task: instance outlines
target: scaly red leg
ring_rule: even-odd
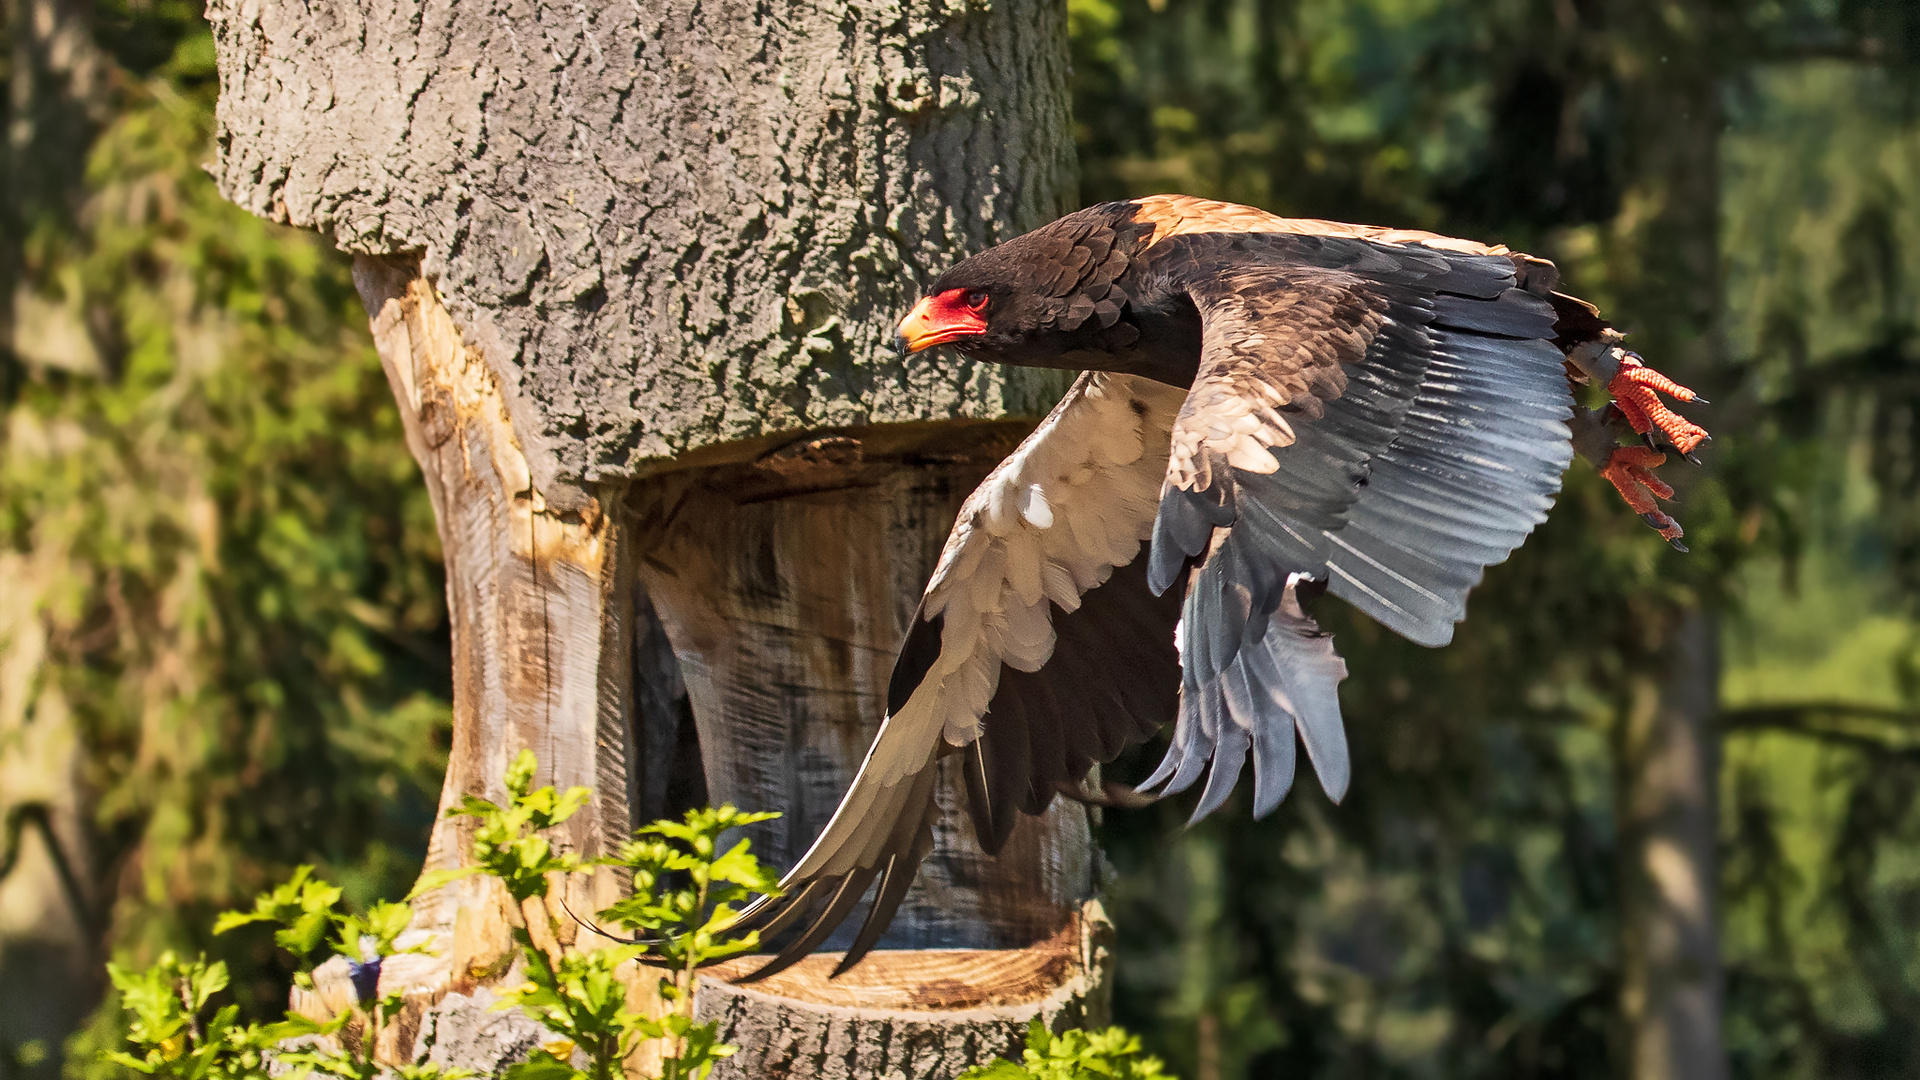
[[[1635,353],[1620,353],[1619,370],[1609,382],[1607,388],[1620,412],[1635,432],[1645,437],[1657,430],[1684,456],[1690,456],[1695,448],[1710,437],[1706,431],[1670,410],[1657,396],[1661,392],[1684,402],[1703,401],[1694,392],[1646,366]]]
[[[1601,473],[1616,489],[1629,506],[1677,550],[1685,552],[1689,549],[1680,540],[1684,533],[1680,525],[1670,516],[1659,509],[1654,499],[1672,499],[1674,490],[1651,473],[1650,469],[1665,463],[1665,454],[1645,447],[1621,446],[1614,449]]]
[[[1710,437],[1705,430],[1673,412],[1658,397],[1663,393],[1684,402],[1706,402],[1691,390],[1646,366],[1641,357],[1620,347],[1623,335],[1605,328],[1600,335],[1567,351],[1575,382],[1603,382],[1614,401],[1600,410],[1575,409],[1571,425],[1575,450],[1595,464],[1633,510],[1675,548],[1685,552],[1680,525],[1658,507],[1655,499],[1671,499],[1674,489],[1653,476],[1650,470],[1666,462],[1655,436],[1665,440],[1689,460],[1698,463],[1693,451]],[[1626,426],[1643,439],[1645,446],[1619,446],[1616,427]]]

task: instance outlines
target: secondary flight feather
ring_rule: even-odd
[[[750,906],[737,925],[786,943],[753,978],[786,968],[824,941],[871,889],[875,898],[839,970],[858,962],[880,938],[932,842],[939,761],[961,757],[970,817],[982,848],[997,853],[1019,819],[1080,788],[1091,768],[1174,723],[1168,755],[1142,788],[1173,795],[1203,782],[1194,819],[1219,808],[1251,761],[1255,816],[1272,812],[1293,785],[1300,747],[1331,798],[1342,797],[1351,775],[1337,692],[1347,668],[1301,602],[1325,590],[1421,645],[1446,645],[1486,567],[1504,560],[1545,517],[1575,450],[1592,461],[1650,526],[1682,551],[1682,529],[1655,504],[1673,491],[1651,474],[1669,447],[1690,458],[1707,433],[1666,408],[1655,392],[1692,402],[1694,394],[1648,369],[1590,304],[1559,292],[1551,263],[1496,247],[1420,232],[1276,217],[1252,208],[1177,195],[1095,205],[965,260],[937,279],[899,327],[903,352],[947,344],[979,360],[1081,371],[1061,403],[964,503],[894,669],[883,724],[842,804],[773,900]],[[1573,387],[1597,380],[1614,400],[1599,411],[1577,406]]]

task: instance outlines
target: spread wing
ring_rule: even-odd
[[[1150,533],[1167,460],[1168,434],[1185,392],[1143,378],[1091,371],[1082,375],[1046,420],[966,499],[902,649],[889,687],[887,715],[852,785],[818,839],[783,880],[784,897],[750,906],[736,925],[770,939],[799,925],[799,932],[752,979],[772,975],[819,946],[878,880],[879,891],[839,970],[855,964],[878,941],[930,848],[940,759],[963,753],[970,807],[982,847],[997,852],[1020,814],[1042,812],[1059,786],[1081,782],[1091,765],[1149,737],[1174,715],[1180,675],[1173,640],[1179,598],[1149,592],[1140,548]]]
[[[1345,791],[1350,768],[1335,688],[1346,669],[1298,602],[1299,589],[1323,586],[1411,640],[1434,647],[1446,643],[1485,567],[1503,560],[1546,515],[1572,453],[1567,425],[1572,403],[1549,300],[1521,286],[1520,275],[1539,265],[1514,257],[1341,237],[1278,234],[1232,235],[1181,235],[1165,271],[1183,281],[1203,320],[1200,372],[1173,429],[1170,466],[1153,538],[1151,585],[1159,591],[1197,562],[1185,592],[1182,623],[1183,693],[1172,747],[1146,786],[1182,791],[1213,765],[1195,818],[1224,803],[1250,753],[1255,764],[1255,814],[1271,811],[1292,784],[1296,728],[1328,793],[1337,800]]]

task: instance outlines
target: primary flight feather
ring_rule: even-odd
[[[1687,402],[1696,396],[1644,366],[1590,304],[1558,292],[1553,264],[1503,249],[1426,233],[1276,217],[1253,208],[1171,195],[1093,206],[965,260],[937,279],[899,327],[903,353],[947,344],[981,360],[1083,372],[1051,414],[965,501],[895,666],[882,727],[840,807],[773,899],[750,907],[736,926],[792,936],[754,979],[785,968],[822,943],[877,882],[875,899],[839,970],[858,962],[880,937],[932,843],[938,761],[962,754],[970,817],[982,847],[997,853],[1021,814],[1040,814],[1056,794],[1077,792],[1091,768],[1175,722],[1170,750],[1143,788],[1172,795],[1205,780],[1193,817],[1219,808],[1251,760],[1256,817],[1271,812],[1291,787],[1301,747],[1330,797],[1342,797],[1351,774],[1336,689],[1347,668],[1301,604],[1301,595],[1328,590],[1415,643],[1445,645],[1485,567],[1505,559],[1545,517],[1576,448],[1602,471],[1636,512],[1680,550],[1681,528],[1654,503],[1673,493],[1648,471],[1664,461],[1660,440],[1688,457],[1707,433],[1665,408],[1655,390]],[[1614,401],[1599,411],[1576,406],[1572,386],[1587,380],[1604,384]]]

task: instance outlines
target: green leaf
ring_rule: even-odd
[[[260,1031],[264,1039],[270,1044],[289,1039],[316,1036],[330,1036],[342,1030],[352,1016],[351,1010],[343,1010],[328,1021],[318,1021],[299,1013],[287,1012],[284,1020],[263,1026]]]
[[[226,912],[216,920],[215,933],[220,934],[253,923],[273,923],[283,927],[275,933],[275,942],[302,959],[323,944],[337,917],[333,909],[343,895],[338,887],[313,876],[313,867],[304,865],[297,868],[287,882],[258,896],[251,912]]]
[[[737,1048],[717,1041],[718,1022],[693,1023],[680,1016],[668,1017],[670,1032],[683,1042],[677,1054],[662,1056],[663,1075],[672,1080],[704,1080],[717,1062],[735,1053]]]
[[[437,1064],[423,1063],[405,1063],[393,1069],[394,1074],[402,1080],[472,1080],[482,1075],[476,1071],[463,1067],[444,1067]]]
[[[1002,1060],[964,1072],[957,1080],[1134,1080],[1174,1080],[1158,1059],[1142,1053],[1140,1038],[1116,1026],[1092,1032],[1076,1029],[1053,1035],[1037,1017],[1030,1022],[1021,1065]]]
[[[431,870],[422,874],[413,888],[404,899],[409,903],[427,893],[443,887],[451,882],[482,872],[480,867],[465,867]]]
[[[504,1071],[505,1080],[570,1080],[587,1074],[573,1067],[569,1062],[558,1059],[544,1050],[535,1050],[527,1061],[509,1065]]]
[[[510,763],[505,774],[505,784],[511,794],[517,799],[523,798],[530,789],[537,765],[536,757],[531,749],[522,749]]]

